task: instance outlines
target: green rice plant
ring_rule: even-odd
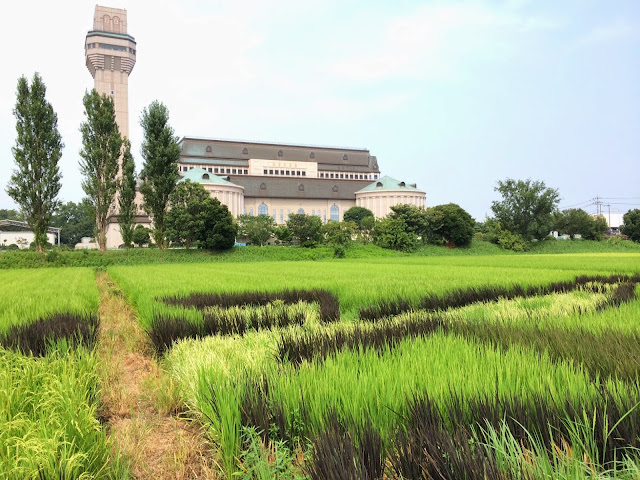
[[[440,294],[454,289],[492,284],[506,287],[518,284],[525,286],[539,286],[554,281],[567,281],[590,271],[576,264],[573,269],[555,268],[552,261],[540,261],[543,257],[537,256],[536,266],[524,267],[515,264],[508,267],[475,265],[476,257],[442,257],[449,263],[435,264],[430,261],[439,259],[411,258],[412,262],[404,262],[405,258],[351,260],[336,262],[269,262],[234,264],[154,265],[134,267],[108,267],[108,273],[123,290],[135,308],[144,327],[149,328],[154,317],[175,312],[175,307],[167,306],[161,299],[167,296],[185,297],[195,292],[223,293],[236,293],[261,291],[276,292],[288,289],[325,289],[336,295],[340,303],[340,315],[345,320],[356,320],[359,308],[382,300],[400,298],[416,303],[427,293]],[[189,309],[180,312],[188,319],[198,319],[197,311]],[[628,259],[619,264],[629,266]],[[467,261],[469,265],[458,265],[462,261]],[[610,268],[610,273],[618,273],[614,268]],[[628,273],[622,267],[619,273]],[[504,257],[489,257],[496,260]]]
[[[60,345],[47,356],[40,359],[29,357],[0,348],[0,477],[10,479],[29,479],[52,478],[97,479],[128,478],[127,466],[117,455],[113,456],[113,446],[108,442],[97,418],[99,402],[97,389],[96,356],[87,350]]]
[[[96,312],[98,307],[98,294],[93,271],[88,269],[74,268],[61,269],[15,270],[0,271],[0,283],[4,287],[0,292],[0,332],[4,332],[14,325],[23,325],[37,319],[60,313],[71,313],[83,315]]]

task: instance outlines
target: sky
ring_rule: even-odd
[[[162,101],[170,111],[170,123],[178,137],[186,136],[366,148],[377,157],[382,174],[414,184],[426,192],[427,205],[458,203],[480,222],[490,213],[491,202],[500,198],[494,189],[498,181],[510,178],[540,180],[561,194],[560,208],[583,207],[592,214],[596,195],[615,213],[640,207],[640,4],[639,0],[489,0],[483,1],[333,0],[233,1],[115,0],[104,5],[128,10],[128,32],[137,40],[137,62],[129,80],[130,133],[138,172],[141,164],[139,114],[154,100]],[[0,74],[0,209],[16,206],[4,190],[15,166],[11,150],[15,143],[15,95],[18,78],[40,72],[47,87],[47,97],[56,112],[65,147],[60,164],[63,177],[60,196],[63,201],[78,201],[84,196],[78,164],[81,139],[79,128],[84,118],[82,97],[94,84],[84,62],[84,39],[93,24],[95,1],[28,0],[3,4],[3,65]]]

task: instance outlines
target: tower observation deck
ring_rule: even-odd
[[[127,10],[96,5],[95,9],[93,29],[87,33],[85,43],[86,66],[94,79],[94,87],[98,93],[111,96],[114,101],[116,120],[122,137],[129,137],[128,98],[128,78],[132,71],[136,61],[136,40],[127,33]]]

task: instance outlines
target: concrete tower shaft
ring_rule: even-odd
[[[96,5],[95,9],[93,29],[87,33],[85,44],[86,65],[94,79],[94,87],[98,93],[110,95],[114,101],[116,120],[122,136],[129,137],[128,99],[128,78],[136,62],[136,43],[134,37],[127,34],[127,10],[107,7]]]

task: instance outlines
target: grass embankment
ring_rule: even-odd
[[[315,261],[330,260],[334,258],[333,248],[322,246],[315,248],[272,246],[259,247],[257,246],[235,247],[223,252],[177,249],[161,250],[157,249],[139,248],[128,250],[112,250],[104,252],[93,250],[75,250],[55,249],[46,253],[37,253],[33,251],[0,251],[0,269],[70,267],[83,267],[104,268],[108,266],[181,263],[219,263],[223,262],[243,263],[267,261]],[[604,241],[600,242],[583,240],[569,241],[547,240],[532,244],[530,251],[518,253],[503,249],[496,245],[482,241],[473,241],[469,247],[451,249],[443,246],[421,245],[416,252],[410,254],[383,249],[371,244],[365,245],[355,242],[345,251],[347,259],[415,257],[450,257],[493,256],[519,256],[536,254],[597,253],[640,253],[640,244],[616,239],[618,241]]]

